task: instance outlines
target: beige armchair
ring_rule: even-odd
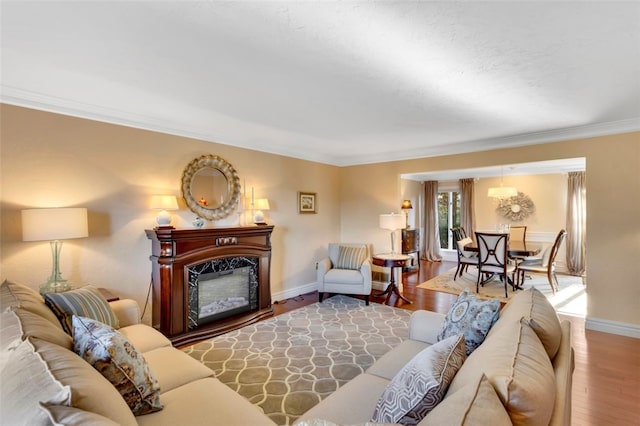
[[[324,293],[364,295],[366,305],[369,305],[369,299],[372,288],[372,269],[370,249],[369,245],[365,244],[332,243],[328,244],[328,257],[321,260],[316,263],[319,303],[323,300]]]

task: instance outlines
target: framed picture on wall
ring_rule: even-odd
[[[308,192],[298,192],[298,212],[302,214],[309,213],[313,214],[317,213],[316,208],[316,193]]]

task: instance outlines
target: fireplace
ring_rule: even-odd
[[[189,329],[195,329],[208,323],[257,309],[258,303],[258,269],[259,257],[236,257],[217,259],[187,267],[189,291]]]
[[[240,227],[189,229],[159,228],[145,231],[152,244],[152,325],[166,336],[177,346],[192,343],[236,329],[273,315],[270,287],[270,268],[271,250],[270,237],[274,226],[263,225]]]

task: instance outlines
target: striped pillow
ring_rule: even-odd
[[[361,247],[339,246],[339,249],[337,261],[335,268],[340,269],[344,269],[359,270],[366,258],[366,247]]]
[[[60,322],[65,332],[72,336],[72,315],[87,317],[99,321],[112,327],[117,330],[119,327],[118,319],[109,304],[96,288],[90,286],[86,286],[81,288],[61,293],[48,293],[44,295],[45,303],[54,313]]]

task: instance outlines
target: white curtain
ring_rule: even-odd
[[[572,172],[568,173],[567,222],[566,253],[566,258],[568,270],[571,275],[582,276],[586,271],[586,173],[584,172]]]
[[[461,212],[460,224],[465,230],[467,235],[475,241],[475,224],[474,201],[474,178],[459,179],[460,188]]]
[[[424,211],[422,228],[425,230],[424,246],[421,258],[430,261],[441,261],[440,250],[440,244],[438,218],[438,210],[437,206],[438,200],[438,181],[426,181],[424,184],[423,198],[424,202]]]

